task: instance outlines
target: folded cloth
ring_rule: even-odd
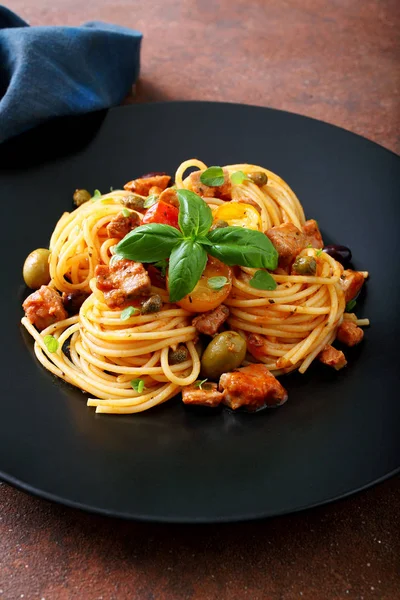
[[[89,22],[80,27],[63,27],[49,26],[31,27],[13,12],[0,5],[0,138],[1,142],[53,117],[86,113],[120,104],[129,91],[139,73],[142,33],[125,27],[99,22]]]

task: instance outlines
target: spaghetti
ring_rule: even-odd
[[[98,413],[137,413],[163,403],[198,380],[202,368],[197,346],[198,332],[193,322],[194,312],[170,301],[167,289],[153,279],[150,293],[161,297],[162,305],[158,312],[142,315],[139,302],[131,302],[134,309],[127,316],[126,305],[110,307],[96,277],[96,266],[103,265],[109,266],[120,237],[110,237],[108,226],[126,206],[133,192],[125,189],[110,192],[83,204],[70,213],[64,213],[58,222],[51,237],[49,249],[50,287],[64,294],[82,292],[87,296],[78,313],[50,324],[39,332],[27,315],[21,321],[34,339],[35,354],[42,365],[53,374],[89,394],[88,405],[94,407]],[[230,312],[225,325],[247,340],[248,352],[243,364],[263,363],[271,373],[278,376],[296,369],[303,374],[310,365],[336,338],[338,327],[344,322],[362,326],[369,325],[368,319],[358,319],[354,313],[346,311],[346,299],[342,284],[343,268],[332,256],[309,244],[297,254],[300,258],[315,259],[317,270],[313,275],[299,274],[278,267],[272,274],[276,289],[258,289],[251,284],[257,270],[243,266],[233,268],[230,293],[223,302]],[[244,164],[224,166],[225,180],[229,182],[229,198],[200,194],[216,216],[220,207],[231,203],[233,211],[240,205],[250,206],[245,218],[251,213],[256,227],[263,232],[290,222],[302,232],[306,222],[303,209],[296,195],[280,177],[259,166]],[[191,176],[185,177],[186,170],[195,168],[204,172],[208,167],[198,159],[184,161],[178,168],[175,177],[176,190],[192,188]],[[170,365],[170,353],[183,346],[187,349],[185,361]],[[266,174],[267,183],[263,185],[254,184],[250,176],[258,173]],[[45,342],[47,335],[57,340],[56,349],[51,352]],[[233,183],[236,172],[245,175],[239,183]],[[142,223],[144,210],[137,210],[138,223]],[[256,216],[249,209],[258,206]]]

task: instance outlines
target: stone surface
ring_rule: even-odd
[[[136,524],[89,515],[29,496],[0,483],[0,599],[91,600],[153,600],[196,599],[263,600],[400,599],[400,478],[395,478],[351,498],[299,514],[261,522],[218,526],[183,526]],[[33,25],[76,25],[88,20],[104,20],[140,29],[144,34],[141,77],[136,89],[136,101],[187,99],[234,101],[273,107],[312,116],[338,125],[367,137],[396,152],[400,153],[400,47],[399,42],[400,12],[398,0],[163,0],[146,1],[130,0],[12,0],[7,4]]]

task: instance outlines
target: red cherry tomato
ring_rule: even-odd
[[[179,229],[178,220],[179,210],[175,207],[162,201],[158,201],[158,202],[148,209],[142,221],[142,224],[157,223],[169,225]]]

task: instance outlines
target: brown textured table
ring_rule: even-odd
[[[245,599],[290,600],[370,599],[395,600],[400,598],[400,478],[394,478],[354,497],[304,513],[256,523],[200,527],[136,524],[89,515],[25,495],[5,484],[0,484],[0,599],[95,600]],[[180,99],[228,100],[275,107],[316,117],[359,133],[396,152],[400,153],[400,49],[399,45],[400,11],[399,0],[190,0],[113,0],[12,0],[7,4],[33,25],[60,24],[76,25],[93,18],[139,28],[144,34],[141,79],[137,86],[137,101]]]

